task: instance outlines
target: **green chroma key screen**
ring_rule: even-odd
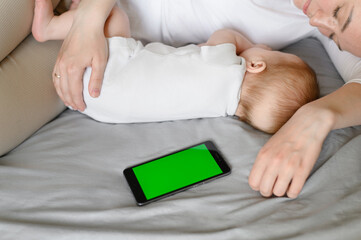
[[[134,166],[133,171],[147,199],[148,200],[181,188],[198,182],[205,179],[218,175],[223,172],[207,148],[205,144],[203,144],[170,155],[135,167]]]

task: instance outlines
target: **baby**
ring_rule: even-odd
[[[91,72],[91,68],[87,68],[84,74],[83,93],[87,108],[83,113],[99,121],[113,123],[146,122],[223,116],[234,115],[258,129],[268,133],[275,133],[295,112],[301,106],[316,99],[319,93],[315,74],[312,69],[297,56],[272,50],[264,45],[255,45],[239,33],[229,29],[219,30],[212,34],[206,43],[198,45],[188,45],[180,48],[176,48],[159,43],[151,43],[144,46],[141,42],[131,38],[128,16],[119,7],[115,5],[105,25],[104,34],[108,39],[109,57],[104,77],[101,95],[97,98],[91,98],[87,90]],[[75,11],[79,0],[73,1],[70,10],[59,16],[54,16],[51,0],[36,0],[34,19],[32,29],[35,39],[42,42],[47,40],[64,39],[71,27]]]

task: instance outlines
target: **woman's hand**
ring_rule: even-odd
[[[53,79],[56,90],[61,99],[65,104],[75,110],[84,111],[86,107],[83,98],[83,75],[86,67],[91,66],[92,68],[92,72],[88,88],[89,93],[93,97],[98,97],[100,93],[103,76],[108,56],[108,51],[107,42],[103,33],[89,32],[85,32],[85,28],[81,29],[73,28],[73,31],[69,33],[62,46],[57,59],[54,69]],[[60,79],[55,75],[60,75]]]
[[[263,196],[268,197],[273,194],[277,196],[283,196],[286,192],[289,198],[296,198],[300,192],[314,165],[320,153],[324,141],[329,132],[334,129],[342,128],[361,124],[361,111],[357,110],[361,108],[361,84],[357,83],[348,83],[334,92],[313,102],[307,104],[300,108],[294,115],[265,145],[260,151],[257,157],[249,177],[249,184],[254,190],[259,191]]]
[[[249,183],[252,189],[259,191],[263,196],[268,197],[273,194],[277,196],[284,196],[286,192],[289,198],[296,198],[300,192],[316,161],[319,155],[325,138],[331,130],[334,118],[330,111],[318,109],[312,105],[301,107],[290,120],[270,139],[260,151],[257,157],[249,177]]]
[[[83,75],[86,67],[92,67],[92,71],[88,88],[89,94],[93,97],[98,97],[100,94],[102,83],[104,73],[108,57],[108,50],[107,41],[104,35],[104,24],[116,0],[104,0],[100,1],[94,0],[83,0],[80,3],[71,28],[67,36],[64,41],[57,58],[53,73],[53,79],[54,85],[59,96],[64,103],[76,110],[84,111],[86,107],[83,98]]]

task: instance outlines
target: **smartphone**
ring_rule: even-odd
[[[123,172],[138,205],[141,206],[166,197],[204,183],[217,178],[230,174],[231,170],[215,145],[211,141],[207,141],[160,157],[131,167],[126,168]]]

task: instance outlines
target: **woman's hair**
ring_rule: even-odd
[[[286,62],[279,65],[268,63],[267,67],[263,72],[253,75],[251,79],[247,79],[247,82],[242,84],[242,93],[240,101],[241,109],[239,119],[248,123],[256,128],[268,133],[274,133],[280,129],[292,116],[301,106],[318,98],[319,96],[319,90],[315,73],[303,60],[298,63],[292,62]],[[268,124],[260,124],[255,119],[255,108],[261,104],[269,105],[268,112],[270,114],[261,117],[268,118],[261,121]]]

